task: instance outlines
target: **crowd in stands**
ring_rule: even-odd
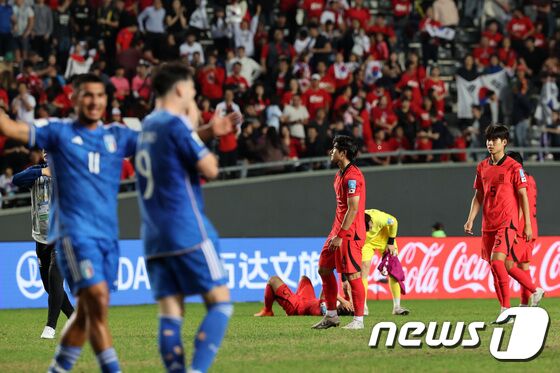
[[[374,154],[401,149],[420,150],[484,147],[483,129],[494,121],[511,125],[516,145],[529,146],[537,127],[547,145],[560,146],[560,126],[557,83],[559,70],[560,34],[557,30],[557,2],[532,0],[449,0],[422,1],[398,0],[143,0],[0,0],[0,107],[19,120],[30,123],[39,118],[72,116],[72,77],[90,71],[105,80],[109,97],[106,121],[122,122],[130,116],[141,120],[153,107],[150,79],[151,69],[164,61],[181,60],[190,67],[196,83],[203,121],[209,122],[213,115],[239,111],[245,116],[242,127],[210,144],[219,155],[221,166],[325,156],[335,135],[344,134],[357,138],[361,153],[373,153],[362,162],[373,165],[407,162],[466,161],[466,154],[409,156],[400,158]],[[454,72],[443,78],[440,62],[442,51],[461,66],[455,73],[470,82],[481,74],[507,70],[510,88],[509,109],[495,91],[486,91],[472,108],[472,118],[459,120],[453,115],[457,100],[451,88]],[[4,195],[14,193],[10,176],[33,162],[27,148],[0,137],[0,189]],[[463,30],[475,30],[472,44],[461,40]],[[133,177],[133,168],[128,164],[122,178]],[[537,95],[545,104],[539,113]],[[312,167],[325,167],[320,161]]]

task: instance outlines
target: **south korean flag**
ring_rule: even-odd
[[[348,180],[348,194],[355,194],[357,186],[357,181],[355,180]]]

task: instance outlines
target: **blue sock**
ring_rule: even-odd
[[[82,349],[81,347],[66,346],[62,345],[58,345],[55,351],[55,355],[48,370],[49,373],[54,373],[67,371],[71,370],[79,357]]]
[[[233,312],[233,305],[229,302],[217,303],[209,305],[208,312],[199,329],[195,338],[195,349],[193,357],[191,369],[198,372],[206,372],[210,367],[217,353],[226,332],[229,320]]]
[[[159,335],[159,348],[162,360],[168,372],[185,372],[184,353],[181,337],[181,330],[183,319],[179,317],[165,316],[160,316]]]
[[[121,372],[117,355],[115,349],[111,347],[101,352],[96,355],[100,368],[103,373],[116,373]]]

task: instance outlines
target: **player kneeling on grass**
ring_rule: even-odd
[[[345,136],[337,136],[333,141],[333,148],[331,152],[331,162],[337,165],[339,169],[335,177],[334,186],[337,204],[334,221],[330,232],[321,252],[319,260],[319,274],[322,280],[327,308],[326,314],[322,320],[313,326],[314,329],[325,329],[338,326],[339,322],[336,305],[338,286],[336,278],[333,272],[336,267],[338,273],[345,275],[349,282],[355,311],[354,320],[343,328],[348,329],[363,329],[363,309],[365,296],[361,276],[362,249],[366,236],[364,219],[366,196],[366,187],[364,177],[360,170],[353,162],[356,156],[358,148],[351,137]]]
[[[381,257],[388,249],[391,255],[398,255],[398,249],[396,239],[398,228],[398,222],[395,217],[382,211],[374,209],[365,210],[365,220],[367,232],[366,238],[366,242],[362,249],[362,279],[365,290],[366,300],[364,307],[364,314],[368,315],[369,311],[367,305],[368,279],[372,258],[376,250]],[[401,289],[399,283],[394,277],[389,275],[388,278],[390,290],[393,298],[393,315],[408,315],[410,311],[400,306]]]
[[[301,277],[295,293],[277,276],[272,276],[268,281],[265,289],[264,300],[264,306],[262,310],[254,315],[258,317],[270,316],[274,316],[272,306],[275,300],[276,300],[286,313],[287,316],[320,316],[325,314],[326,309],[322,309],[321,305],[324,301],[322,291],[318,299],[315,295],[314,288],[310,279],[306,276]],[[337,299],[339,303],[337,307],[338,313],[340,315],[353,313],[354,309],[351,300],[347,300],[338,294]]]
[[[506,267],[510,276],[517,280],[521,286],[521,299],[520,306],[537,306],[544,295],[544,290],[535,286],[531,278],[529,266],[532,256],[532,252],[535,245],[535,241],[538,236],[538,229],[536,217],[537,199],[537,189],[535,179],[525,171],[527,182],[527,194],[529,202],[530,218],[533,235],[531,241],[525,241],[520,233],[524,230],[525,219],[520,208],[519,230],[517,237],[510,252],[510,254],[506,260]],[[523,167],[523,159],[520,153],[516,152],[509,152],[508,156],[516,161]]]

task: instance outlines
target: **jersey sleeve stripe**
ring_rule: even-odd
[[[197,153],[198,159],[202,159],[203,158],[209,154],[210,154],[210,151],[206,148],[202,149],[198,154]]]
[[[30,148],[35,147],[36,137],[36,129],[34,125],[32,124],[28,124],[29,128],[29,138],[28,147]]]

